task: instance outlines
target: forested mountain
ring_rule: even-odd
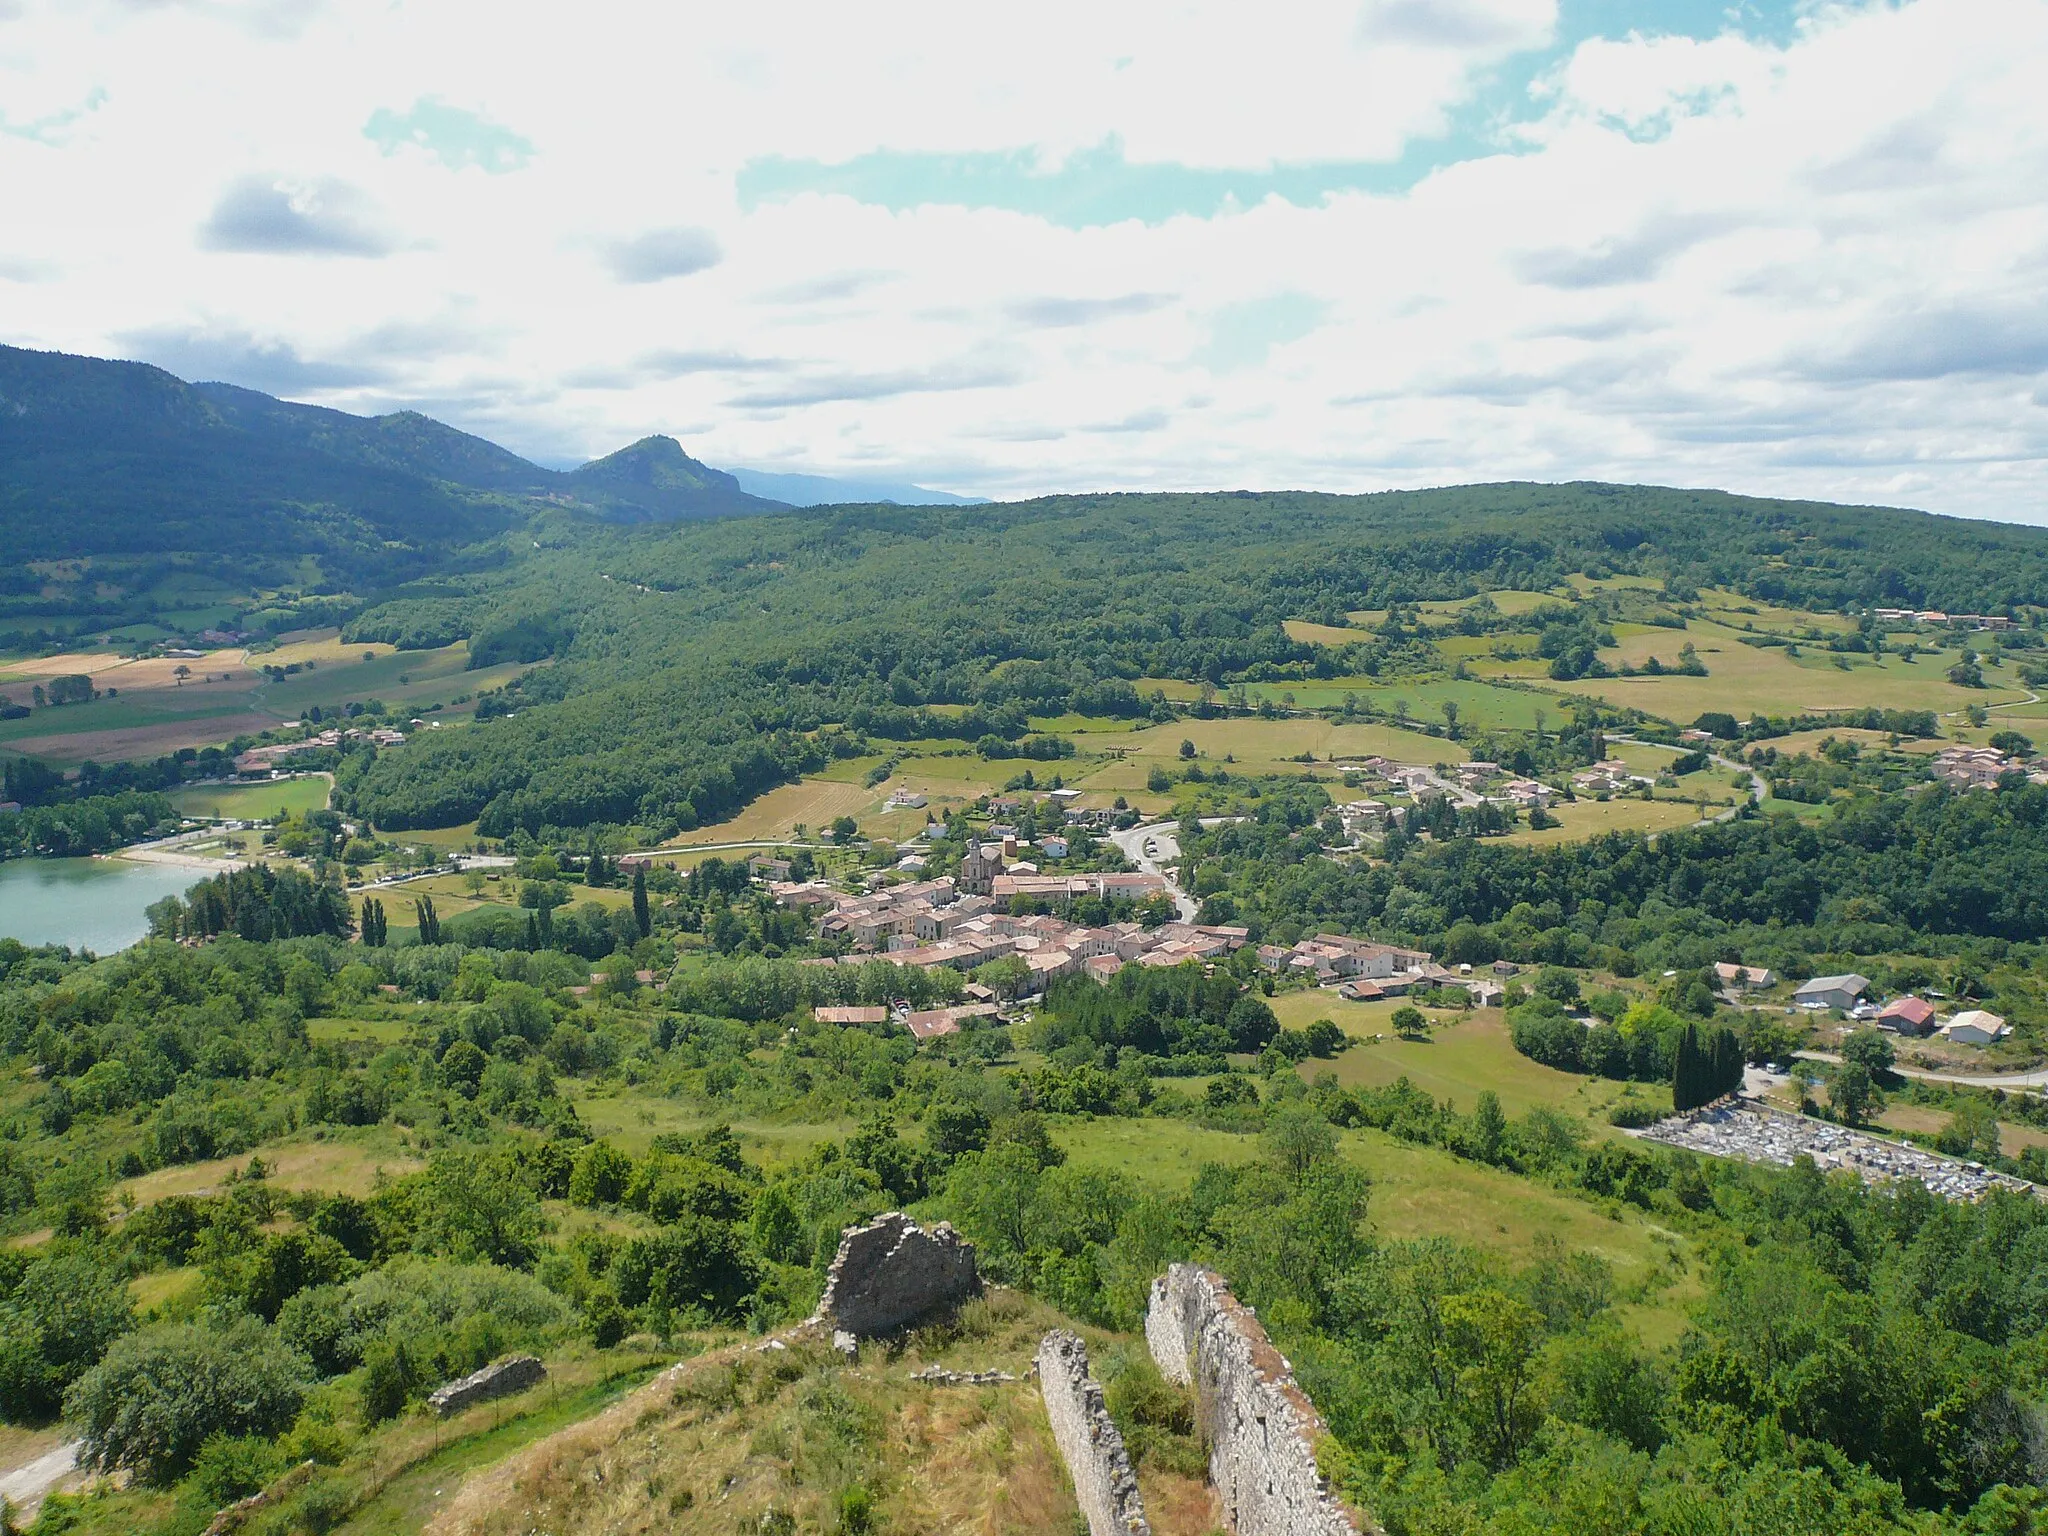
[[[671,439],[653,438],[567,475],[530,464],[501,448],[408,411],[374,419],[284,402],[230,385],[189,385],[152,366],[0,347],[0,542],[15,559],[190,552],[320,558],[330,570],[384,577],[430,570],[454,549],[502,531],[551,505],[619,521],[668,520],[764,511],[777,504],[744,494],[730,477],[694,462]]]
[[[615,821],[674,827],[723,814],[817,758],[816,727],[847,721],[874,735],[984,734],[995,711],[1019,734],[1025,713],[1139,713],[1134,679],[1333,675],[1335,667],[1390,674],[1404,666],[1401,636],[1366,632],[1341,655],[1287,636],[1290,617],[1341,623],[1346,612],[1501,588],[1545,591],[1574,573],[1656,575],[1676,594],[1707,584],[1819,607],[1894,601],[1983,610],[2048,600],[2048,533],[1883,509],[1853,509],[1644,487],[1506,485],[1356,497],[1274,494],[1067,497],[966,508],[831,508],[656,530],[586,528],[451,584],[445,594],[375,606],[349,626],[350,640],[427,647],[468,635],[481,655],[559,661],[506,699],[518,715],[387,758],[354,788],[360,809],[393,828],[484,819],[490,833]],[[948,724],[918,713],[929,704],[982,706],[973,718]]]

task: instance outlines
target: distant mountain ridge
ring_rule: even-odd
[[[802,473],[772,472],[736,466],[730,472],[744,491],[799,507],[819,505],[888,503],[902,505],[984,505],[986,498],[964,496],[906,483],[883,480],[851,479]]]
[[[749,494],[729,475],[697,462],[671,438],[651,437],[567,473],[544,469],[486,440],[409,411],[371,418],[285,401],[225,383],[188,384],[155,366],[0,346],[0,545],[17,561],[97,555],[135,556],[178,551],[257,555],[316,554],[331,562],[388,575],[422,565],[428,552],[491,537],[544,511],[576,510],[607,521],[658,521],[777,511],[782,503]]]

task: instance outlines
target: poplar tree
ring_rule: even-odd
[[[635,865],[632,884],[632,909],[640,937],[645,938],[651,935],[651,917],[644,865]]]

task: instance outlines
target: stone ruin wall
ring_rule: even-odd
[[[973,1248],[946,1222],[927,1230],[902,1212],[889,1212],[864,1226],[846,1228],[829,1273],[817,1316],[819,1323],[858,1338],[890,1334],[932,1313],[948,1310],[980,1293],[981,1287]]]
[[[1089,1524],[1090,1536],[1151,1536],[1143,1503],[1122,1436],[1106,1410],[1101,1387],[1091,1378],[1085,1344],[1071,1332],[1056,1330],[1045,1335],[1036,1358],[1040,1387],[1053,1436],[1069,1469],[1079,1505]]]
[[[428,1402],[439,1417],[448,1417],[478,1403],[525,1390],[546,1379],[547,1372],[541,1361],[532,1355],[515,1355],[445,1385],[430,1395]]]
[[[1337,1500],[1316,1464],[1313,1445],[1326,1430],[1313,1405],[1249,1308],[1238,1301],[1220,1276],[1198,1266],[1176,1263],[1153,1285],[1146,1323],[1147,1343],[1166,1379],[1196,1387],[1198,1424],[1210,1452],[1210,1482],[1221,1498],[1229,1528],[1239,1536],[1364,1536],[1374,1528]]]

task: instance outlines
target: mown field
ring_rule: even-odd
[[[0,723],[0,744],[58,763],[150,758],[181,748],[221,744],[239,734],[261,732],[316,707],[330,713],[348,703],[379,700],[389,708],[423,710],[439,704],[434,717],[451,721],[466,718],[471,708],[453,701],[501,685],[528,668],[517,663],[469,670],[467,641],[434,650],[400,652],[388,646],[348,646],[333,629],[292,634],[267,651],[225,647],[194,658],[125,659],[110,650],[81,651],[0,661],[0,693],[28,704],[33,685],[64,674],[88,675],[105,696],[90,702],[34,710],[28,718]],[[294,666],[304,670],[273,681],[261,668]]]
[[[325,773],[242,785],[198,785],[176,791],[171,796],[174,807],[184,816],[242,820],[267,820],[285,813],[296,815],[326,807],[332,778]]]

